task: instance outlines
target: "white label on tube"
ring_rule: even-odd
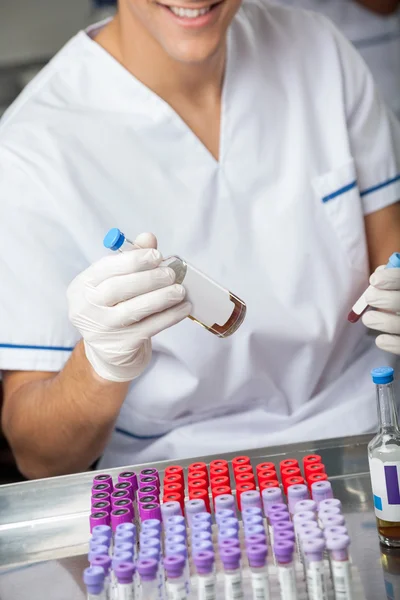
[[[294,570],[292,566],[288,567],[278,566],[278,575],[281,592],[281,600],[297,600],[298,596],[297,595],[295,576]]]
[[[206,326],[211,327],[215,324],[222,326],[225,325],[233,313],[235,306],[231,300],[229,291],[220,286],[195,268],[188,264],[186,273],[183,284],[186,290],[186,300],[190,301],[192,305],[191,316]]]
[[[242,580],[240,571],[236,573],[225,573],[225,600],[241,600],[244,598]]]
[[[116,595],[117,600],[134,600],[133,585],[131,584],[124,584],[118,583],[117,586],[117,597]]]
[[[173,583],[170,582],[168,585],[168,596],[169,600],[187,600],[187,596],[185,582]]]
[[[256,573],[252,572],[251,576],[252,580],[253,600],[269,600],[270,598],[269,586],[268,575],[266,571]]]
[[[400,522],[400,462],[387,462],[383,463],[379,458],[371,458],[369,462],[371,481],[374,499],[375,513],[380,519],[392,522]]]
[[[210,575],[206,576],[199,576],[198,579],[199,593],[199,597],[198,595],[199,600],[216,600],[216,584],[214,575]]]
[[[352,592],[351,566],[349,561],[338,561],[332,560],[331,562],[333,582],[334,583],[335,595],[336,600],[354,600],[354,596]]]
[[[307,576],[308,590],[310,600],[327,600],[328,595],[325,582],[324,567],[324,561],[318,562],[310,562],[308,566],[307,572]]]

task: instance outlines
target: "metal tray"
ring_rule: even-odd
[[[0,487],[0,600],[29,599],[80,600],[85,597],[82,582],[82,572],[87,565],[86,556],[88,549],[89,530],[88,521],[93,472],[8,485]],[[315,453],[321,454],[334,489],[335,496],[341,499],[352,542],[351,551],[353,561],[359,572],[366,600],[400,598],[400,553],[386,550],[381,557],[372,505],[367,455],[367,445],[371,435],[291,445],[286,447],[274,447],[244,452],[251,458],[254,465],[263,461],[272,461],[276,463],[288,457],[300,458],[306,454]],[[168,464],[178,463],[185,467],[195,460],[211,461],[221,455],[152,464],[162,473]],[[122,468],[107,470],[116,478]],[[130,465],[126,468],[137,470],[149,465]],[[238,452],[222,456],[228,460],[232,459]]]

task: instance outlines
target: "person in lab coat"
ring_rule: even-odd
[[[384,100],[400,119],[400,0],[277,0],[282,4],[304,9],[319,11],[332,20],[341,31],[350,39],[366,62],[374,77],[379,90]]]
[[[372,76],[350,42],[322,15],[252,0],[241,5],[240,0],[121,0],[116,18],[78,33],[27,87],[5,115],[0,128],[0,278],[0,364],[4,385],[3,427],[23,474],[32,478],[87,469],[100,456],[99,468],[216,453],[371,431],[377,423],[369,369],[393,362],[400,353],[400,270],[377,270],[400,245],[400,126],[377,95]],[[235,334],[223,341],[187,318],[192,308],[183,286],[175,283],[172,270],[160,266],[162,256],[179,255],[248,303],[246,320]],[[105,233],[117,225],[142,248],[128,252],[107,253],[101,244]],[[352,305],[367,286],[372,272],[368,303],[385,311],[371,311],[353,326],[346,319]],[[375,343],[367,328],[382,332]]]

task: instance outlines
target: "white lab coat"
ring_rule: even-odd
[[[385,16],[376,14],[362,6],[354,0],[274,0],[285,5],[320,12],[332,20],[336,25],[351,41],[359,51],[371,70],[380,92],[388,106],[400,117],[400,9],[393,14]]]
[[[374,397],[369,370],[394,360],[377,349],[362,324],[349,325],[346,314],[367,284],[369,274],[363,217],[400,199],[400,125],[388,116],[375,91],[371,76],[351,45],[322,16],[254,2],[244,4],[232,25],[229,36],[227,67],[223,95],[220,161],[216,161],[173,110],[131,75],[84,32],[80,32],[24,91],[7,113],[0,129],[0,190],[1,200],[0,271],[3,291],[0,295],[0,369],[61,370],[80,337],[68,321],[65,291],[72,277],[105,254],[101,240],[110,226],[118,226],[131,237],[142,231],[154,231],[164,255],[178,254],[246,301],[248,308],[247,319],[235,335],[222,341],[188,319],[154,338],[152,364],[132,385],[101,463],[101,467],[227,451],[370,431],[376,424]]]

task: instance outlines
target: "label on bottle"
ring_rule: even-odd
[[[191,316],[204,325],[211,327],[215,324],[222,326],[226,324],[234,311],[235,305],[230,298],[230,292],[219,285],[195,268],[188,264],[186,273],[183,284],[186,290],[186,300],[190,301],[192,305]]]
[[[243,590],[242,580],[240,572],[236,573],[225,573],[225,600],[243,600],[244,597]]]
[[[325,579],[324,561],[315,561],[308,563],[307,573],[307,577],[308,591],[310,600],[327,600],[328,596]]]
[[[374,500],[375,513],[377,517],[383,520],[391,522],[400,522],[400,490],[399,486],[400,476],[400,462],[383,462],[377,458],[369,458],[370,474]]]
[[[134,600],[133,585],[131,584],[126,584],[118,583],[117,586],[117,594],[116,596],[117,600]]]
[[[252,582],[253,600],[269,600],[270,598],[269,586],[268,575],[266,571],[259,572],[252,572],[251,576]]]
[[[198,596],[199,600],[216,600],[216,584],[214,575],[210,575],[206,576],[199,576],[198,580],[199,590],[199,594]]]
[[[298,597],[295,578],[295,574],[294,570],[292,566],[287,567],[279,566],[278,569],[278,575],[281,593],[281,600],[297,600]]]
[[[354,596],[352,592],[352,587],[351,566],[349,561],[339,561],[331,560],[332,575],[335,592],[335,596],[336,600],[354,600]]]

